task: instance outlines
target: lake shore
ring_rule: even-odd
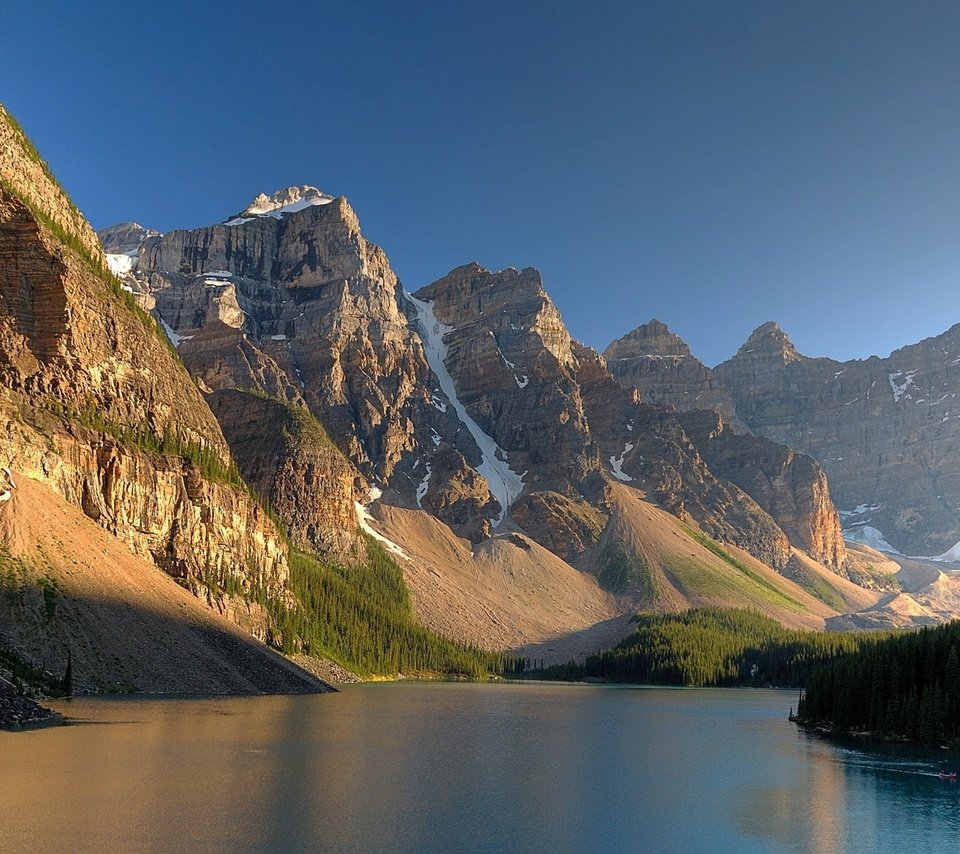
[[[16,693],[4,685],[0,685],[0,729],[14,731],[58,724],[63,723],[63,716],[22,695]]]

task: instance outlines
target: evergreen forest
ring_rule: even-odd
[[[854,652],[877,637],[875,633],[836,633],[792,630],[755,611],[739,609],[699,608],[676,614],[643,613],[636,616],[637,629],[615,647],[589,656],[583,664],[571,663],[530,671],[525,675],[547,679],[579,680],[699,687],[730,686],[760,686],[801,687],[814,668],[841,655]]]
[[[795,718],[801,723],[824,727],[836,732],[857,732],[931,745],[960,744],[960,620],[947,624],[887,637],[875,643],[863,645],[857,653],[845,655],[814,670],[808,678]]]
[[[383,548],[370,537],[365,536],[365,559],[346,565],[325,562],[306,552],[290,549],[290,587],[299,603],[294,606],[273,596],[266,601],[271,620],[271,644],[288,653],[300,653],[327,658],[362,676],[382,675],[435,676],[478,678],[501,673],[508,664],[503,655],[451,641],[420,625],[415,618],[401,570]]]

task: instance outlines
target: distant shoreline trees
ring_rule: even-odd
[[[582,680],[695,687],[754,686],[802,687],[813,669],[876,640],[877,633],[838,633],[792,630],[753,610],[700,608],[677,614],[638,614],[636,631],[612,649],[589,656],[583,664],[571,662],[525,673],[535,678],[578,681]]]

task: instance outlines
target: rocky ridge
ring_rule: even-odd
[[[264,638],[268,629],[264,613],[248,605],[256,587],[261,595],[285,597],[288,574],[286,547],[273,522],[241,481],[218,423],[186,370],[169,348],[152,319],[141,312],[109,272],[95,235],[66,197],[8,115],[0,112],[0,387],[0,462],[14,486],[11,499],[0,505],[6,532],[16,525],[17,496],[26,483],[37,483],[81,510],[90,520],[226,614],[237,614],[247,631]]]
[[[388,491],[384,499],[428,511],[476,543],[505,526],[520,526],[568,561],[585,560],[605,525],[604,494],[609,479],[640,484],[672,513],[695,521],[710,535],[745,547],[772,566],[784,568],[790,557],[790,539],[763,508],[738,486],[715,476],[674,415],[642,404],[613,381],[601,356],[572,340],[536,269],[491,271],[470,263],[412,294],[405,296],[381,249],[366,241],[347,202],[304,186],[261,196],[227,224],[145,238],[127,283],[159,317],[188,367],[209,390],[249,389],[309,410],[366,480]],[[228,437],[237,435],[230,423],[243,415],[223,403],[214,407]],[[349,507],[345,492],[338,500],[344,518]]]
[[[669,369],[658,373],[655,342],[650,342],[622,362],[611,362],[615,375],[625,384],[638,388],[645,399],[669,403],[682,410],[710,406],[718,393],[733,410],[737,424],[815,458],[826,472],[834,500],[842,509],[848,536],[906,554],[945,556],[960,539],[960,425],[957,420],[955,390],[960,380],[960,326],[955,326],[939,336],[899,349],[887,357],[841,362],[827,358],[809,358],[799,353],[779,326],[769,322],[758,328],[732,358],[705,373],[678,394],[664,391]]]

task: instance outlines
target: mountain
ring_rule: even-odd
[[[774,490],[728,472],[720,477],[673,410],[644,403],[615,382],[600,354],[572,340],[536,269],[490,271],[472,262],[411,293],[403,290],[383,251],[364,237],[348,201],[305,185],[259,195],[242,213],[201,229],[144,235],[138,247],[115,243],[137,259],[123,280],[141,305],[154,313],[206,395],[245,477],[269,500],[289,529],[314,548],[349,555],[352,544],[346,521],[354,510],[362,528],[380,539],[401,563],[419,616],[432,628],[473,643],[532,649],[567,632],[584,638],[624,630],[617,616],[637,604],[662,608],[727,602],[779,609],[783,619],[823,621],[831,612],[786,576],[812,587],[842,587],[843,548],[829,496],[812,471],[795,477],[794,457],[783,448]],[[739,548],[775,573],[761,584],[734,566],[741,559],[712,553],[697,536]],[[307,468],[302,444],[287,441],[307,424],[310,436],[326,438],[343,456],[314,455],[310,487],[297,480]],[[826,580],[793,571],[804,549]],[[700,583],[718,571],[736,574],[725,584]],[[133,225],[106,230],[104,240],[137,232]],[[663,547],[645,547],[655,528],[664,528]],[[696,555],[683,572],[676,569],[684,548]],[[790,591],[771,604],[766,585]],[[538,555],[535,587],[528,570],[531,555]],[[646,507],[656,505],[668,513],[649,517]],[[491,582],[473,587],[480,573]]]
[[[693,606],[739,606],[761,610],[790,626],[822,627],[837,621],[901,622],[910,605],[888,610],[876,588],[873,552],[846,553],[824,472],[810,457],[748,428],[748,413],[720,370],[706,369],[666,327],[653,321],[601,355],[572,338],[536,269],[491,271],[469,263],[418,289],[405,290],[382,249],[367,239],[348,200],[305,184],[263,194],[219,224],[164,233],[128,222],[93,233],[13,120],[3,112],[0,213],[0,541],[7,588],[0,609],[0,644],[29,662],[48,661],[53,678],[72,654],[83,687],[194,690],[205,682],[219,690],[313,690],[321,683],[252,639],[266,641],[316,670],[322,657],[363,674],[430,671],[481,673],[503,661],[476,648],[508,650],[550,661],[580,656],[621,639],[634,609],[678,610]],[[742,354],[745,369],[774,386],[777,367],[804,363],[785,337],[765,328]],[[622,376],[630,371],[693,407],[640,395]],[[924,619],[940,617],[939,598],[925,592]]]
[[[685,370],[683,382],[672,382],[677,372],[657,366],[664,362],[661,344],[637,331],[614,343],[606,352],[626,354],[609,362],[616,377],[626,385],[637,388],[646,399],[686,409],[708,406],[729,415],[743,429],[782,443],[817,460],[828,476],[831,492],[841,508],[848,537],[895,552],[951,559],[960,535],[960,430],[956,413],[956,390],[960,384],[960,325],[938,336],[897,350],[887,357],[845,361],[802,356],[775,322],[759,326],[733,357],[712,370],[705,367]],[[643,342],[631,350],[631,342]]]
[[[644,399],[652,403],[672,406],[681,411],[696,409],[714,410],[722,415],[726,423],[740,432],[747,431],[737,417],[735,404],[726,389],[722,387],[712,371],[692,354],[688,345],[660,321],[653,319],[611,343],[604,351],[603,355],[612,374],[622,385],[639,389]]]
[[[195,384],[155,326],[109,273],[96,235],[70,201],[13,118],[0,107],[0,456],[7,480],[7,500],[0,505],[0,552],[8,611],[1,628],[12,647],[36,645],[39,634],[30,627],[39,618],[49,641],[41,652],[48,668],[62,673],[70,650],[77,648],[77,683],[87,687],[115,681],[115,664],[132,674],[148,659],[166,660],[168,681],[124,681],[142,688],[163,684],[166,690],[191,690],[203,684],[248,690],[317,689],[317,680],[279,660],[265,648],[237,638],[208,616],[197,598],[168,613],[162,628],[140,634],[145,622],[114,620],[117,609],[153,609],[152,598],[140,596],[135,567],[151,590],[174,579],[262,639],[269,629],[265,611],[252,594],[255,587],[267,598],[285,595],[289,570],[284,543],[273,522],[240,481],[218,423]],[[119,573],[106,556],[94,601],[83,570],[73,571],[61,544],[73,538],[77,512],[96,523],[75,563],[123,551],[128,569]],[[211,651],[205,659],[189,645],[166,649],[179,620],[204,620]],[[114,625],[114,640],[100,651],[116,653],[118,663],[80,650],[93,634],[74,630],[81,600],[87,626]],[[240,661],[258,661],[246,676],[239,676]],[[76,513],[59,510],[64,502]]]

